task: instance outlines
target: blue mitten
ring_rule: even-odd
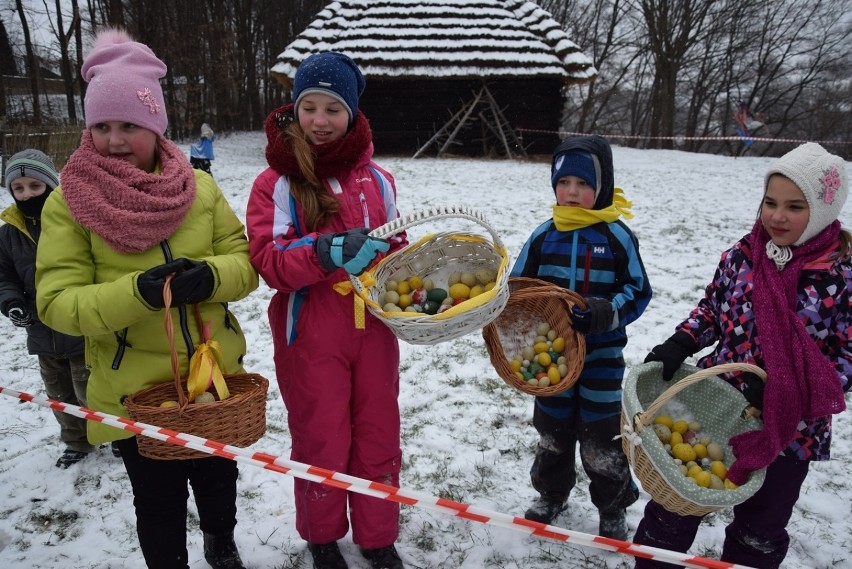
[[[369,234],[370,230],[366,228],[357,228],[342,233],[328,234],[323,234],[318,237],[315,245],[317,256],[322,267],[329,272],[342,268],[352,275],[358,276],[365,270],[380,252],[388,252],[390,245],[386,240],[372,237]]]

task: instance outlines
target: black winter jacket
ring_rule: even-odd
[[[70,336],[53,330],[38,320],[35,289],[35,261],[37,241],[40,230],[38,219],[25,217],[15,204],[0,213],[0,219],[5,222],[0,228],[0,312],[7,317],[9,306],[13,301],[20,301],[27,307],[35,323],[27,328],[27,346],[29,354],[63,358],[77,356],[84,354],[84,339],[80,336]]]

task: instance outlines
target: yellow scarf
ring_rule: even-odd
[[[626,219],[630,219],[634,217],[630,209],[633,203],[625,198],[622,188],[616,187],[614,191],[613,203],[605,209],[593,210],[576,207],[553,205],[553,219],[557,229],[561,231],[569,231],[589,226],[602,221],[610,223],[622,216]]]

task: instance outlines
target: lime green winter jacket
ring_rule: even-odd
[[[206,261],[212,268],[215,279],[213,295],[199,306],[204,321],[211,325],[211,337],[221,344],[224,374],[242,373],[247,342],[238,323],[226,303],[244,298],[258,287],[258,275],[250,263],[244,227],[211,177],[196,170],[197,196],[183,223],[167,240],[139,254],[122,254],[110,247],[96,234],[76,223],[69,212],[60,186],[49,196],[42,213],[42,231],[36,258],[36,283],[38,315],[45,324],[63,333],[85,336],[87,364],[91,369],[87,392],[88,406],[94,410],[124,417],[129,415],[121,403],[124,397],[154,384],[174,380],[170,359],[171,352],[164,326],[164,310],[151,308],[142,298],[136,285],[137,277],[147,269],[181,257]],[[187,376],[190,358],[201,337],[191,306],[172,308],[175,344],[180,361],[182,378]],[[133,436],[131,432],[88,421],[88,439],[94,445]]]

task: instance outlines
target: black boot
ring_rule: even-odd
[[[373,549],[362,549],[361,551],[363,556],[370,561],[371,569],[404,569],[404,566],[398,553],[392,543],[390,546]]]
[[[567,508],[567,501],[550,500],[542,497],[536,499],[530,507],[526,511],[524,517],[529,520],[547,524],[551,524],[554,519],[563,511]]]
[[[619,540],[626,541],[628,536],[628,528],[626,520],[626,512],[624,508],[607,512],[600,511],[599,534],[601,536]]]
[[[234,539],[233,531],[226,534],[218,536],[206,533],[203,534],[204,548],[204,558],[213,569],[245,569],[238,552]]]
[[[308,548],[313,557],[313,569],[348,569],[348,566],[339,549],[337,542],[332,542],[325,544],[317,544],[308,542]]]

